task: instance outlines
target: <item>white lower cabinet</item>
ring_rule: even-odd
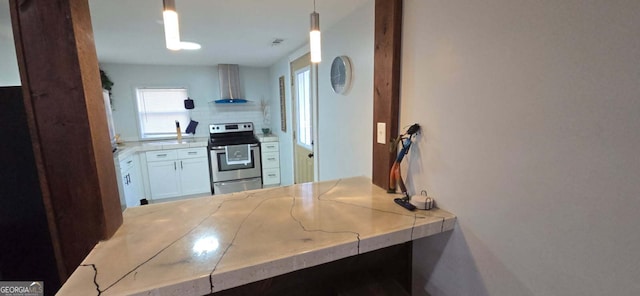
[[[144,198],[140,168],[138,159],[138,155],[132,155],[119,162],[120,178],[118,186],[121,187],[121,194],[127,207],[140,206],[140,199]]]
[[[206,192],[210,192],[211,188],[209,174],[209,163],[207,158],[195,158],[189,159],[180,160],[181,172],[180,176],[182,192],[182,195],[188,195]]]
[[[279,149],[279,142],[263,142],[261,145],[262,173],[263,181],[263,185],[267,186],[278,185],[280,184],[280,172]]]
[[[210,183],[207,151],[205,147],[194,148],[154,151],[146,152],[147,165],[150,191],[152,199],[159,199],[189,195],[204,193],[210,192]]]
[[[148,169],[150,190],[152,199],[158,199],[179,196],[181,193],[180,184],[178,181],[180,177],[179,172],[176,167],[176,163],[175,159],[170,161],[166,161],[148,162],[147,165]]]

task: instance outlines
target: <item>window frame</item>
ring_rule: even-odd
[[[158,134],[159,133],[145,133],[142,112],[140,105],[140,99],[139,95],[141,91],[148,90],[183,90],[188,98],[189,96],[189,87],[185,86],[138,86],[133,88],[134,103],[136,114],[136,123],[138,131],[138,136],[141,141],[159,140],[176,139],[177,136],[175,128],[170,132]],[[181,122],[180,127],[182,134],[182,138],[192,136],[185,133],[186,126],[191,118],[190,110],[184,109],[186,122]]]
[[[305,82],[306,82],[307,86],[307,100],[306,104],[309,110],[307,121],[309,121],[308,125],[309,125],[308,131],[309,137],[309,143],[304,143],[301,141],[302,135],[301,131],[300,110],[300,103],[299,92],[300,88],[298,84],[295,87],[297,93],[296,96],[296,114],[299,118],[296,118],[296,144],[309,150],[313,150],[313,124],[312,120],[313,114],[312,82],[312,70],[311,66],[306,66],[299,69],[294,73],[296,83],[299,83],[298,75],[307,72],[308,78]]]

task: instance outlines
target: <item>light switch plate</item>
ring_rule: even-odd
[[[377,143],[382,144],[386,144],[386,123],[382,122],[378,122],[377,125]]]

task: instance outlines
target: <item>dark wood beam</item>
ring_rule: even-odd
[[[98,241],[106,239],[113,235],[122,222],[122,217],[99,74],[99,70],[87,0],[10,0],[11,16],[28,123],[38,175],[59,273],[63,281],[77,267]]]
[[[389,189],[389,173],[396,155],[395,151],[390,151],[390,139],[396,138],[398,134],[399,114],[400,76],[402,10],[402,0],[375,0],[375,30],[374,53],[374,72],[373,141],[372,179],[374,184],[383,188]],[[386,123],[386,144],[377,143],[377,123]]]

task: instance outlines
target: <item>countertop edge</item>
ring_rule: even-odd
[[[141,222],[174,215],[189,210],[210,220],[207,224],[201,224],[206,220],[194,219],[173,233],[178,239],[155,243],[164,252],[159,266],[183,262],[194,256],[183,256],[180,248],[167,254],[165,244],[181,243],[189,251],[200,235],[186,239],[187,235],[197,228],[206,230],[217,229],[212,223],[232,213],[237,216],[238,207],[224,201],[234,196],[218,196],[225,199],[216,201],[205,198],[182,202],[179,208],[167,204],[147,207],[148,211],[142,211],[131,217],[130,229],[117,232],[118,241],[111,240],[98,243],[73,274],[74,281],[65,283],[58,295],[82,295],[82,291],[86,292],[102,288],[102,295],[194,295],[206,295],[357,255],[363,254],[453,230],[458,219],[455,215],[439,208],[409,212],[393,204],[389,195],[365,177],[350,178],[280,187],[280,189],[256,190],[240,200],[253,201],[253,205],[235,221],[226,240],[226,248],[220,248],[221,257],[189,272],[180,277],[153,277],[150,281],[138,274],[140,265],[132,261],[135,268],[118,268],[104,269],[112,260],[103,256],[97,256],[98,252],[123,254],[121,247],[130,233],[142,233]],[[347,234],[340,241],[320,240],[308,245],[285,245],[278,248],[287,252],[263,253],[260,248],[242,248],[249,240],[236,244],[236,237],[242,227],[246,227],[244,237],[263,223],[244,224],[247,218],[255,214],[252,219],[264,218],[257,214],[281,214],[287,222],[293,218],[295,222],[285,228],[282,221],[275,224],[284,228],[315,232],[319,231],[307,227],[323,216],[337,218],[349,216],[359,218],[343,220],[348,224],[326,224],[321,232]],[[303,205],[325,208],[326,215],[318,216],[318,212],[301,210]],[[117,276],[107,280],[96,281],[97,271]],[[247,261],[237,255],[252,249],[252,259]],[[295,241],[307,243],[309,236],[297,236]],[[171,275],[180,270],[160,267]],[[152,250],[142,254],[151,254],[153,259],[159,254]],[[135,284],[123,284],[126,277],[131,281],[139,281]],[[369,216],[373,217],[370,224],[361,223]],[[195,211],[205,206],[214,210]],[[121,278],[117,270],[128,271]],[[337,230],[330,231],[330,227],[338,225]],[[387,220],[394,223],[379,224]],[[296,215],[291,214],[296,206]],[[191,224],[198,222],[194,229]],[[343,226],[353,224],[353,228]]]
[[[206,139],[198,139],[194,140],[192,139],[179,143],[176,141],[161,141],[139,142],[126,142],[125,144],[118,146],[118,148],[113,154],[114,159],[118,161],[122,161],[123,159],[132,155],[136,153],[150,151],[166,150],[177,149],[185,149],[192,148],[205,147],[209,144]]]
[[[158,286],[134,292],[134,295],[205,295],[209,293],[214,293],[307,268],[366,253],[452,230],[456,220],[456,216],[451,217],[443,217],[441,221],[436,221],[420,225],[416,225],[410,229],[401,229],[378,236],[350,242],[343,244],[286,257],[279,258],[252,265],[241,267],[231,270],[218,273],[214,271],[208,276],[201,276],[181,282],[177,281],[167,285]],[[193,291],[197,294],[186,294]],[[200,294],[203,290],[205,293]]]

